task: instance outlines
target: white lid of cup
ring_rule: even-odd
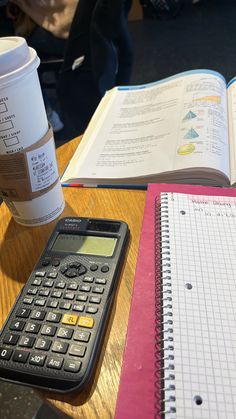
[[[21,37],[11,36],[13,37],[0,37],[0,76],[5,75],[25,65],[29,61],[30,57],[30,52],[29,48],[25,39]]]

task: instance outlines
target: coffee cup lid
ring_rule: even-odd
[[[30,55],[30,51],[25,39],[21,37],[2,37],[0,40],[0,76],[5,75],[15,70],[24,65],[29,61]]]

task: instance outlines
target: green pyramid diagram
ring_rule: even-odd
[[[183,137],[186,139],[191,139],[195,138],[199,136],[197,132],[192,128],[186,133],[187,134]]]
[[[183,121],[189,120],[194,118],[198,116],[194,113],[195,112],[189,111],[185,116],[183,119]]]

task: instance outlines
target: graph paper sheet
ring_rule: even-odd
[[[165,418],[220,418],[236,418],[236,198],[181,194],[177,193],[161,193],[162,276],[163,280],[163,319],[166,324],[164,335],[164,351],[165,413]]]

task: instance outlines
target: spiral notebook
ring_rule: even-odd
[[[181,418],[234,418],[236,414],[236,233],[236,191],[231,189],[200,187],[189,187],[185,185],[152,185],[149,189],[144,217],[143,232],[141,239],[127,338],[116,411],[116,419],[156,418],[163,417],[170,419]],[[142,267],[150,265],[150,257],[153,257],[153,270],[145,277]],[[142,320],[143,311],[149,312],[147,316]]]
[[[215,197],[162,192],[160,210],[156,210],[158,218],[160,213],[161,247],[161,264],[162,302],[161,313],[162,319],[163,381],[164,401],[163,410],[167,418],[218,418],[235,417],[236,411],[236,266],[236,198],[228,197]]]

